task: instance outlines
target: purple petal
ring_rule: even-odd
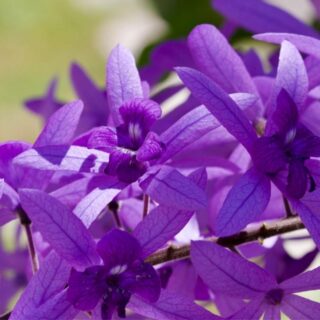
[[[128,304],[128,308],[136,313],[149,319],[160,320],[181,320],[179,319],[190,320],[198,319],[207,320],[217,320],[222,318],[212,314],[208,311],[187,298],[186,297],[178,296],[174,293],[162,291],[161,295],[159,299],[156,303],[148,303],[137,297],[133,296]]]
[[[141,251],[141,247],[137,239],[128,233],[117,229],[113,229],[106,234],[97,244],[97,250],[104,262],[106,269],[110,271],[112,268],[122,266],[127,268],[131,264],[140,257]]]
[[[34,144],[34,147],[42,147],[50,145],[62,145],[71,143],[79,123],[80,117],[83,110],[83,103],[79,100],[67,104],[56,111],[47,121],[46,125],[37,139]]]
[[[269,174],[273,174],[277,172],[285,167],[287,163],[287,158],[285,153],[283,150],[283,145],[278,137],[274,135],[270,136],[263,136],[256,140],[252,154],[253,162],[256,168],[260,171]]]
[[[116,177],[109,177],[105,176],[93,178],[90,184],[93,185],[97,186],[85,196],[81,200],[77,205],[74,210],[74,214],[80,219],[87,228],[92,224],[106,207],[120,192],[126,185],[118,180]]]
[[[300,30],[297,34],[283,33],[267,33],[259,34],[254,36],[255,39],[263,41],[272,43],[279,44],[286,40],[293,44],[299,50],[304,53],[320,58],[320,41],[317,39],[308,36],[304,36],[300,34]]]
[[[68,280],[70,271],[71,269],[66,262],[59,257],[53,250],[41,265],[39,270],[32,278],[17,303],[12,314],[10,319],[26,319],[26,315],[35,315],[39,307],[44,304],[50,299],[63,290]]]
[[[241,55],[243,62],[245,65],[251,76],[262,76],[264,75],[264,71],[261,59],[260,58],[256,51],[253,49],[251,49],[246,52],[241,54]]]
[[[66,184],[50,193],[53,197],[57,199],[65,205],[72,209],[87,195],[89,188],[89,184],[92,178],[90,177],[84,177],[71,182]]]
[[[139,161],[147,161],[154,160],[160,157],[163,151],[163,145],[161,141],[159,136],[155,133],[153,132],[149,132],[140,148],[138,150],[136,155],[136,159]]]
[[[295,320],[300,320],[304,319],[317,320],[320,313],[320,304],[316,302],[312,301],[296,295],[288,295],[283,299],[281,308],[284,314],[288,316],[290,319]]]
[[[0,178],[0,199],[1,199],[3,194],[5,182],[3,181],[5,180]]]
[[[19,166],[28,167],[40,170],[64,171],[68,170],[80,172],[85,172],[98,173],[103,171],[109,159],[109,154],[105,152],[78,146],[48,146],[28,150],[22,153],[14,159],[14,164]]]
[[[292,197],[296,199],[302,198],[307,189],[308,183],[308,172],[304,164],[301,160],[295,160],[297,161],[292,161],[289,166],[288,185],[287,184],[286,192]],[[296,182],[299,181],[299,183]]]
[[[140,223],[135,229],[133,233],[140,243],[143,251],[143,257],[146,257],[164,245],[183,229],[194,213],[193,211],[187,211],[177,210],[173,208],[162,206],[158,206],[149,213]],[[191,174],[190,179],[200,187],[206,184],[206,172],[204,169],[200,169]]]
[[[112,115],[116,125],[120,124],[121,122],[119,111],[121,105],[136,98],[143,98],[143,92],[138,71],[136,67],[134,58],[129,50],[119,44],[112,51],[109,57],[107,67],[107,87],[108,101]]]
[[[270,120],[275,127],[277,132],[286,135],[290,130],[294,129],[297,125],[299,114],[296,105],[293,100],[289,94],[285,89],[281,89],[277,97],[276,108],[272,115]],[[271,133],[269,128],[268,135]]]
[[[320,286],[320,267],[317,268],[303,273],[289,279],[281,283],[280,286],[284,289],[286,293],[295,293],[305,291],[315,290],[319,290]]]
[[[313,89],[319,85],[320,81],[320,76],[318,71],[320,67],[320,61],[319,59],[312,56],[308,56],[304,61],[306,68],[308,76],[309,84],[309,90]]]
[[[126,102],[120,106],[119,111],[123,120],[127,124],[131,123],[139,125],[143,129],[149,129],[161,116],[161,109],[158,103],[152,100],[146,99],[140,99],[136,98]]]
[[[255,132],[248,120],[232,99],[219,87],[210,79],[206,76],[195,70],[187,68],[177,68],[177,72],[179,76],[195,97],[209,109],[209,110],[232,135],[250,151],[252,149],[252,145],[256,138]]]
[[[307,96],[309,83],[308,82],[308,78],[304,62],[300,54],[295,46],[287,41],[283,41],[281,47],[279,61],[276,80],[274,90],[274,97],[277,97],[281,90],[285,89],[296,105],[300,111]]]
[[[21,189],[19,193],[22,206],[32,221],[36,228],[40,231],[44,238],[61,256],[72,264],[77,267],[85,267],[92,264],[97,264],[99,260],[95,248],[95,243],[87,230],[82,223],[70,210],[57,200],[51,196],[41,191],[29,189]]]
[[[255,220],[258,216],[262,214],[264,210],[267,206],[270,199],[271,187],[269,178],[264,174],[258,171],[253,167],[246,172],[235,184],[228,194],[217,217],[216,230],[217,235],[222,236],[227,236],[239,231],[249,223]]]
[[[71,82],[75,91],[77,95],[83,102],[86,111],[105,117],[102,121],[107,121],[108,113],[108,109],[107,100],[105,95],[101,89],[97,87],[84,70],[80,65],[76,63],[72,63],[70,67],[70,74]]]
[[[267,306],[266,307],[265,312],[263,320],[281,320],[281,309],[280,305],[269,305]]]
[[[146,194],[150,195],[151,199],[155,200],[160,204],[177,209],[196,210],[205,208],[207,202],[205,193],[190,179],[186,177],[176,170],[166,166],[160,167],[162,168],[155,167],[146,172],[146,174],[140,178],[139,183],[140,186]]]
[[[71,271],[70,277],[68,283],[69,287],[67,291],[67,300],[78,309],[85,311],[94,309],[103,295],[107,290],[108,286],[106,282],[107,274],[107,270],[102,266],[95,266],[87,268],[84,272],[79,272],[73,269]]]
[[[89,137],[87,145],[89,148],[106,150],[109,151],[113,149],[113,148],[117,146],[118,140],[116,131],[114,128],[110,127],[100,126],[102,127],[94,128],[91,132],[90,137]]]
[[[191,248],[191,260],[198,274],[204,281],[214,292],[228,294],[232,296],[237,296],[241,298],[251,298],[266,292],[274,287],[278,286],[273,276],[265,270],[253,263],[246,260],[240,256],[214,243],[203,241],[197,241],[192,243]]]
[[[75,319],[80,310],[75,309],[70,302],[67,301],[66,296],[66,289],[59,293],[35,310],[32,310],[29,314],[25,314],[22,319],[21,317],[13,318],[11,315],[10,319],[16,320],[25,319],[40,320],[47,319],[45,320],[68,319]]]
[[[252,32],[258,33],[267,32],[283,32],[304,34],[309,36],[318,37],[319,35],[313,29],[284,11],[263,1],[249,0],[244,1],[240,0],[230,0],[226,1],[222,0],[213,0],[213,7],[225,17]]]
[[[290,202],[292,205],[295,212],[297,212],[305,226],[309,232],[312,238],[315,242],[316,243],[318,248],[320,247],[320,218],[318,213],[316,212],[320,212],[318,210],[314,210],[308,203],[305,204],[300,201],[294,200],[291,199]]]
[[[265,304],[263,302],[263,297],[261,296],[257,296],[254,300],[250,301],[246,306],[232,316],[227,319],[230,320],[245,320],[253,320],[260,319],[266,308]]]
[[[61,107],[65,104],[59,101],[55,98],[58,81],[58,79],[57,78],[53,78],[50,82],[45,93],[43,97],[36,98],[30,99],[24,102],[24,105],[31,111],[40,115],[46,121],[50,116],[51,115]]]
[[[152,50],[150,57],[150,64],[144,67],[140,70],[142,78],[148,82],[152,86],[156,84],[161,78],[165,73],[172,71],[177,65],[184,66],[188,66],[192,67],[194,64],[187,45],[186,40],[171,40],[161,43]]]
[[[132,293],[137,294],[145,300],[151,303],[157,301],[160,295],[161,288],[160,279],[156,271],[151,264],[147,263],[140,263],[132,268],[136,276],[136,281],[132,289]]]
[[[165,151],[159,161],[163,163],[170,159],[183,149],[198,140],[202,136],[220,126],[218,122],[208,110],[208,109],[203,106],[200,106],[189,112],[181,118],[174,124],[161,134],[161,140],[165,145]]]
[[[188,45],[194,60],[201,71],[207,75],[228,93],[237,92],[245,92],[257,94],[257,91],[250,76],[241,59],[217,28],[212,25],[206,24],[197,26],[193,29],[188,38]]]

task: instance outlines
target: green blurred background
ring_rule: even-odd
[[[73,61],[80,62],[98,83],[103,87],[105,75],[105,61],[112,47],[120,42],[132,50],[140,65],[146,62],[151,48],[162,40],[170,38],[179,38],[187,35],[194,26],[200,23],[212,23],[219,25],[222,20],[210,7],[210,0],[53,0],[0,0],[0,141],[21,139],[31,141],[35,138],[41,127],[40,118],[26,111],[22,106],[22,101],[27,98],[41,95],[45,90],[48,83],[53,76],[59,76],[58,97],[64,100],[71,100],[73,95],[69,80],[69,64]],[[265,0],[271,2],[276,2],[283,7],[286,3],[289,10],[294,9],[294,3],[299,5],[296,11],[297,15],[304,15],[301,3],[306,3],[310,0]]]
[[[187,0],[79,0],[0,0],[0,141],[21,139],[32,141],[41,128],[41,123],[39,118],[25,110],[22,106],[22,101],[27,98],[39,95],[43,93],[51,77],[59,76],[58,96],[62,99],[72,99],[73,95],[69,80],[69,65],[71,61],[78,61],[84,66],[98,83],[103,87],[105,75],[105,61],[110,49],[120,41],[132,50],[141,63],[146,62],[150,47],[161,40],[167,38],[177,38],[187,34],[195,24],[202,22],[214,22],[216,17],[210,7],[210,2],[206,0],[197,1]]]

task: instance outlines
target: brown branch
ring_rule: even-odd
[[[34,274],[38,271],[38,262],[35,248],[32,235],[31,226],[31,221],[25,211],[24,211],[21,207],[17,209],[17,213],[19,217],[21,225],[22,225],[25,230],[25,231],[27,238],[28,248],[31,262],[32,266],[32,270]]]
[[[273,236],[282,234],[297,230],[305,228],[300,218],[296,216],[294,216],[285,219],[268,224],[263,224],[259,227],[255,229],[242,231],[239,233],[230,236],[217,238],[215,237],[211,237],[204,240],[214,242],[224,247],[233,248],[238,245],[250,242],[257,241],[261,241],[265,239]],[[170,246],[167,248],[158,251],[153,254],[146,259],[146,261],[154,265],[160,264],[166,262],[175,260],[188,258],[190,255],[190,244],[179,246]]]
[[[146,194],[144,194],[143,197],[143,218],[144,218],[148,215],[149,205],[149,196]]]

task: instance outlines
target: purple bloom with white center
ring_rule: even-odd
[[[119,111],[122,122],[119,126],[114,129],[107,127],[103,127],[94,132],[91,136],[88,143],[89,147],[105,150],[110,153],[109,163],[104,172],[111,175],[117,175],[121,181],[130,183],[136,181],[140,176],[146,172],[147,166],[147,161],[159,159],[164,148],[158,135],[150,130],[155,121],[161,117],[161,110],[159,105],[151,100],[136,98],[120,106]]]
[[[104,236],[97,244],[97,250],[103,261],[103,266],[93,266],[88,268],[83,272],[79,272],[73,269],[68,282],[69,286],[67,293],[67,299],[73,304],[75,308],[85,311],[94,309],[100,301],[101,317],[106,320],[111,319],[114,312],[117,312],[119,317],[123,318],[127,315],[125,309],[132,295],[137,294],[149,303],[155,302],[159,298],[160,292],[160,281],[155,269],[149,264],[142,261],[142,250],[138,241],[131,235],[123,231],[113,229]]]

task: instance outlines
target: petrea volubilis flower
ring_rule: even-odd
[[[141,246],[135,238],[126,232],[114,229],[104,236],[97,244],[97,250],[103,261],[104,266],[93,266],[88,268],[83,272],[72,270],[69,280],[69,286],[67,294],[68,300],[73,304],[75,308],[85,311],[94,309],[101,300],[101,313],[102,319],[107,320],[112,318],[112,314],[116,311],[119,317],[124,318],[126,314],[125,309],[132,295],[137,294],[150,303],[154,302],[159,298],[160,292],[160,281],[156,272],[150,264],[144,262],[141,258]]]

